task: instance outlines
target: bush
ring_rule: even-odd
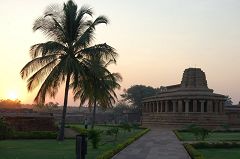
[[[209,130],[205,128],[200,127],[196,126],[198,125],[192,124],[188,126],[186,130],[194,134],[196,140],[205,140],[205,139],[209,134],[210,131]]]
[[[88,136],[87,134],[88,138],[89,140],[90,138],[93,148],[96,149],[97,149],[100,141],[101,139],[101,137],[102,131],[98,129],[90,129],[92,130],[88,130]]]
[[[45,131],[35,131],[27,132],[19,131],[15,131],[17,132],[13,132],[11,136],[8,138],[13,139],[56,139],[57,137],[57,132]]]
[[[0,141],[2,139],[6,139],[7,138],[11,135],[13,130],[11,129],[9,125],[4,119],[5,118],[0,118]]]
[[[230,129],[230,125],[228,124],[223,124],[222,127],[225,131],[229,131]]]
[[[78,126],[71,125],[70,128],[83,135],[87,135],[88,134],[88,130],[84,128],[82,128]]]
[[[126,123],[122,123],[121,125],[120,123],[120,128],[121,128],[125,131],[131,132],[131,128],[130,124]]]
[[[132,126],[133,129],[139,129],[140,125],[141,124],[133,123]]]
[[[240,143],[234,142],[218,142],[214,143],[210,142],[212,143],[206,142],[198,142],[200,143],[191,144],[196,148],[235,148],[239,147],[238,148],[240,147]]]
[[[118,136],[119,130],[117,127],[112,127],[114,128],[111,128],[107,130],[106,131],[106,135],[113,136],[114,136],[114,140],[116,141]]]

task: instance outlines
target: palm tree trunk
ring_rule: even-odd
[[[96,108],[97,104],[96,97],[94,97],[94,104],[93,113],[92,122],[91,129],[93,129],[95,124]]]
[[[67,107],[68,97],[69,86],[70,80],[70,76],[71,76],[69,72],[67,75],[65,90],[64,100],[64,104],[62,113],[61,126],[59,132],[58,140],[61,141],[65,140],[64,139],[64,134],[65,120]]]

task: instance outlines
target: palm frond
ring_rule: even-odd
[[[32,59],[33,59],[39,56],[44,56],[54,54],[64,54],[66,52],[67,48],[61,44],[57,42],[52,41],[48,41],[48,42],[36,44],[32,46],[31,45],[30,51],[30,55]]]
[[[78,39],[75,43],[74,45],[77,50],[80,49],[88,47],[94,39],[94,35],[95,27],[99,24],[108,24],[109,20],[104,16],[100,16],[96,18],[95,21],[91,22],[93,21],[88,21],[84,24],[88,27],[87,28],[82,34],[82,32],[78,32],[81,34],[78,35]]]
[[[32,60],[25,65],[20,72],[21,77],[24,79],[28,77],[32,72],[34,72],[43,66],[44,66],[49,63],[51,63],[59,58],[59,55],[58,54],[54,54],[52,55],[48,55],[43,57],[39,57]]]

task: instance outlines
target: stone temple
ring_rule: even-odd
[[[223,95],[215,93],[213,90],[208,88],[208,86],[205,73],[199,68],[189,68],[184,71],[182,79],[181,84],[173,85],[161,88],[159,92],[155,95],[144,99],[143,103],[142,112],[142,125],[182,126],[193,123],[199,125],[210,127],[217,127],[225,124],[229,124],[230,117],[227,112],[228,112],[224,107],[224,103],[227,97]],[[240,117],[238,116],[238,121],[237,125],[239,125]],[[235,115],[236,117],[236,113],[232,113]]]

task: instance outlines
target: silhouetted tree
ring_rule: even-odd
[[[119,73],[111,73],[107,68],[107,66],[113,62],[117,62],[112,60],[106,61],[105,57],[100,54],[93,54],[88,61],[87,70],[88,68],[88,74],[82,77],[82,76],[79,77],[81,82],[77,83],[75,89],[74,87],[75,94],[74,98],[75,100],[80,99],[80,106],[86,102],[88,102],[89,107],[93,106],[93,111],[92,126],[90,127],[94,128],[95,121],[96,109],[97,105],[98,105],[105,109],[109,107],[112,107],[112,104],[115,103],[115,99],[117,99],[117,94],[113,91],[117,88],[119,90],[120,86],[118,82],[122,79]]]
[[[142,103],[143,98],[151,96],[156,94],[157,90],[152,87],[143,85],[134,85],[132,86],[126,90],[125,89],[124,94],[121,94],[121,96],[124,100],[132,103],[133,105],[138,107],[141,106],[141,101]]]
[[[28,78],[28,83],[27,87],[30,92],[39,85],[41,86],[34,101],[40,103],[44,103],[46,95],[54,98],[61,84],[65,81],[65,85],[64,102],[62,114],[61,125],[58,140],[64,140],[64,129],[66,112],[68,100],[68,95],[70,82],[78,80],[79,76],[85,76],[86,72],[86,62],[90,54],[104,54],[105,59],[115,59],[116,54],[113,48],[105,43],[92,46],[92,44],[94,37],[94,32],[97,25],[102,23],[107,24],[109,20],[104,16],[99,16],[93,21],[89,18],[93,15],[92,9],[85,6],[81,7],[78,11],[78,6],[71,0],[70,0],[62,6],[56,5],[52,5],[47,8],[42,17],[38,18],[35,22],[33,28],[34,31],[41,30],[50,41],[33,45],[30,50],[30,53],[32,60],[24,66],[21,72],[22,79]]]

